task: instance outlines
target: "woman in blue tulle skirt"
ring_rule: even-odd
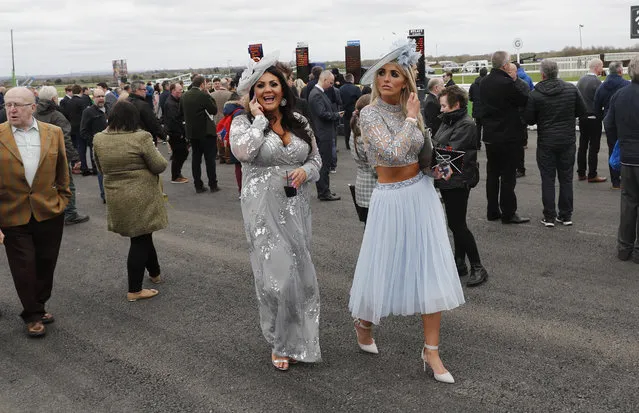
[[[377,354],[378,350],[372,335],[372,326],[388,315],[421,315],[424,329],[424,344],[420,352],[424,366],[429,365],[433,371],[435,379],[441,382],[454,383],[453,377],[444,366],[438,353],[441,311],[454,309],[465,302],[447,232],[444,212],[433,184],[433,179],[449,178],[450,170],[436,169],[426,175],[420,170],[419,157],[432,149],[430,138],[426,140],[412,67],[419,56],[413,43],[408,43],[390,53],[370,68],[362,79],[362,84],[372,84],[372,103],[360,112],[360,125],[368,159],[378,173],[378,184],[371,196],[368,219],[352,286],[349,307],[354,318],[359,347],[364,351]]]

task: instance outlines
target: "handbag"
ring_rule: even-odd
[[[619,144],[619,140],[617,140],[611,155],[609,159],[609,164],[612,169],[617,172],[621,171],[620,151]]]

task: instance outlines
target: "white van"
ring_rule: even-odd
[[[472,60],[474,61],[469,61],[464,64],[462,68],[462,71],[466,73],[477,73],[481,70],[480,69],[484,67],[488,69],[488,60]]]

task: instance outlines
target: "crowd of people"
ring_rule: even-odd
[[[415,65],[419,56],[410,41],[376,62],[355,86],[353,75],[314,67],[308,84],[294,78],[292,70],[273,54],[254,63],[232,80],[194,75],[186,92],[182,83],[147,84],[138,80],[115,90],[100,82],[90,94],[77,84],[67,87],[65,97],[59,100],[55,87],[45,86],[34,92],[22,86],[0,91],[4,120],[0,119],[0,233],[23,312],[28,336],[41,337],[55,317],[47,311],[64,226],[86,222],[89,217],[78,212],[72,175],[97,176],[99,192],[106,206],[108,230],[131,239],[127,262],[128,302],[155,297],[159,290],[142,288],[145,271],[154,285],[164,282],[152,234],[169,225],[161,174],[170,164],[156,148],[161,141],[170,144],[171,184],[189,183],[181,169],[190,152],[195,193],[219,192],[215,163],[234,165],[251,265],[254,274],[262,333],[271,348],[272,365],[282,371],[299,362],[320,362],[319,330],[320,296],[311,253],[311,183],[320,201],[340,201],[330,186],[330,174],[337,171],[337,135],[343,126],[345,143],[357,165],[353,197],[365,229],[348,302],[360,350],[378,354],[372,328],[388,315],[421,315],[424,343],[419,356],[440,382],[455,383],[438,354],[441,314],[465,303],[461,279],[469,287],[481,286],[489,277],[466,219],[470,193],[481,179],[477,155],[483,141],[487,157],[486,174],[487,220],[520,225],[531,220],[518,214],[515,187],[522,170],[527,139],[527,125],[537,125],[537,162],[542,182],[543,226],[572,225],[574,164],[577,157],[577,179],[595,183],[607,181],[597,173],[597,155],[604,122],[611,153],[617,144],[621,154],[621,172],[611,169],[612,188],[621,190],[621,217],[617,245],[618,259],[639,261],[639,120],[639,57],[632,60],[627,69],[632,82],[624,81],[622,64],[612,61],[606,81],[600,81],[604,63],[594,58],[589,71],[575,86],[558,78],[557,62],[545,59],[540,66],[542,80],[535,85],[505,51],[494,52],[490,74],[484,68],[468,93],[453,82],[451,73],[428,80],[428,93],[422,103],[418,96]],[[579,151],[576,146],[576,118],[580,126]],[[202,179],[202,157],[206,166],[207,186]],[[559,201],[555,202],[555,180],[559,180]],[[448,241],[447,226],[453,234],[453,245]],[[472,119],[468,112],[469,100],[473,102]]]

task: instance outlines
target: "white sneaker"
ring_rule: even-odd
[[[573,223],[571,219],[566,219],[558,217],[555,218],[556,222],[560,223],[564,226],[569,226],[573,225]]]

